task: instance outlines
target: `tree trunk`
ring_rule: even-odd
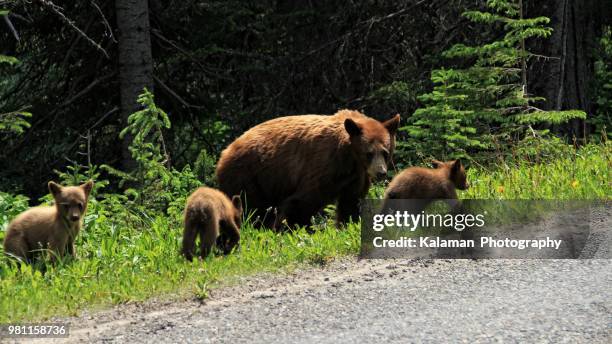
[[[145,87],[153,92],[153,66],[151,46],[148,0],[115,0],[116,18],[119,31],[118,39],[120,83],[121,115],[122,123],[126,126],[129,115],[138,110],[140,106],[137,102],[137,98],[142,92]],[[132,140],[132,136],[126,135],[122,143],[122,161],[124,169],[129,170],[135,166],[128,148]]]
[[[596,38],[596,31],[600,22],[597,0],[574,1],[570,0],[545,0],[541,1],[528,1],[527,17],[546,16],[551,19],[550,25],[553,29],[552,37],[537,43],[530,49],[537,54],[547,56],[552,59],[540,59],[531,63],[531,71],[529,77],[530,94],[545,97],[546,101],[541,105],[547,110],[561,110],[578,109],[589,113],[592,109],[591,101],[592,97],[589,87],[594,73],[594,63],[589,53],[593,51]],[[583,120],[575,120],[568,125],[561,129],[567,134],[577,137],[583,137],[588,133]]]

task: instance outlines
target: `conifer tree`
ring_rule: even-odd
[[[535,102],[543,99],[527,94],[527,64],[532,55],[525,47],[525,41],[532,38],[548,38],[553,30],[546,25],[551,21],[546,17],[523,18],[522,0],[487,0],[488,11],[468,11],[462,14],[472,22],[490,25],[503,24],[504,35],[501,39],[479,46],[455,45],[442,55],[450,59],[474,61],[466,68],[432,70],[431,81],[435,84],[432,93],[421,95],[418,99],[426,106],[415,111],[408,125],[402,129],[408,132],[408,141],[404,144],[405,148],[419,152],[426,151],[439,158],[460,158],[497,147],[511,144],[524,138],[526,134],[533,136],[542,136],[548,134],[547,129],[536,130],[538,123],[561,124],[575,118],[585,118],[586,114],[581,111],[544,111],[534,106]]]

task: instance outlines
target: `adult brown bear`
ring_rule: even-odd
[[[341,110],[332,116],[316,115],[286,116],[267,121],[250,129],[232,143],[222,152],[216,171],[220,189],[228,195],[242,194],[245,198],[245,209],[254,210],[264,226],[276,228],[284,221],[289,225],[308,226],[311,218],[327,204],[337,202],[337,220],[341,223],[347,222],[350,218],[357,219],[359,211],[359,199],[365,197],[373,178],[384,176],[395,146],[395,133],[401,120],[399,114],[384,122],[380,122],[357,111]]]

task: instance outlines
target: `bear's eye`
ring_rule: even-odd
[[[82,203],[78,203],[77,205],[80,211],[81,210],[82,212],[83,208],[83,204]]]
[[[367,152],[366,154],[366,158],[368,161],[372,161],[372,160],[374,156],[375,155],[371,152]]]
[[[387,151],[383,151],[382,153],[384,158],[384,160],[388,160],[389,156],[389,153]]]

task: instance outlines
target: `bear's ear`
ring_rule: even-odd
[[[94,184],[92,180],[90,180],[85,183],[85,184],[80,185],[80,186],[86,194],[88,197],[92,189]]]
[[[394,117],[382,123],[383,125],[393,137],[395,134],[399,126],[400,120],[400,115],[396,114]]]
[[[239,195],[234,195],[231,200],[235,208],[241,213],[242,211],[242,203],[241,199]]]
[[[431,163],[432,167],[436,169],[441,167],[445,164],[444,163],[438,160],[433,159]]]
[[[460,159],[458,159],[453,162],[452,163],[451,168],[451,172],[454,176],[455,175],[461,170],[462,164]]]
[[[48,184],[48,188],[50,192],[54,197],[60,194],[61,192],[62,186],[52,181],[51,180]]]
[[[349,134],[352,137],[356,136],[360,136],[362,134],[362,130],[361,128],[356,122],[349,118],[347,118],[344,123],[345,129]]]

